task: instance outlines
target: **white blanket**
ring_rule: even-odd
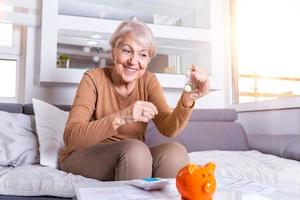
[[[263,183],[271,186],[281,191],[290,193],[300,195],[300,162],[286,159],[271,155],[263,154],[257,151],[203,151],[201,152],[196,152],[190,153],[190,161],[197,164],[202,165],[209,162],[214,162],[216,165],[216,170],[215,175],[222,177],[228,177],[241,178],[254,181]]]
[[[79,183],[92,183],[98,181],[69,173],[64,172],[52,167],[46,167],[38,165],[25,165],[27,166],[9,167],[0,167],[0,194],[6,195],[27,196],[41,196],[45,195],[63,197],[75,197],[75,192],[72,184]]]
[[[263,154],[256,151],[236,151],[232,152],[226,151],[203,151],[190,153],[190,161],[200,165],[210,162],[216,163],[216,175],[222,177],[230,177],[241,178],[261,182],[272,186],[282,191],[300,195],[300,162],[281,158],[275,156]],[[64,197],[75,197],[75,192],[72,186],[76,183],[92,183],[97,181],[97,180],[85,178],[81,176],[77,176],[49,167],[45,167],[38,165],[25,165],[27,166],[9,167],[0,167],[0,194],[24,196],[37,196],[46,195]]]

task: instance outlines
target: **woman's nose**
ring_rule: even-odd
[[[138,54],[134,53],[133,53],[129,60],[130,62],[130,64],[135,65],[133,64],[138,64],[139,60],[139,58]]]

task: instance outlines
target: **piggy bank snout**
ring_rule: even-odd
[[[210,193],[214,192],[215,188],[214,189],[214,184],[211,182],[207,182],[202,186],[204,187],[204,191],[207,193]]]

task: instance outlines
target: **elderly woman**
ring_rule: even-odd
[[[156,56],[155,40],[151,30],[142,22],[135,20],[129,20],[121,23],[111,38],[110,43],[112,50],[112,57],[114,65],[110,67],[91,69],[85,73],[78,87],[72,108],[70,112],[64,134],[65,147],[60,158],[60,166],[62,170],[87,177],[103,180],[125,180],[149,177],[175,177],[179,169],[188,163],[189,159],[186,149],[178,143],[166,143],[150,147],[144,144],[145,132],[148,122],[152,119],[160,133],[168,137],[173,137],[184,128],[192,112],[195,100],[204,95],[208,92],[208,81],[206,76],[201,74],[197,67],[193,67],[192,74],[194,85],[198,90],[191,92],[183,92],[174,111],[169,107],[164,97],[162,88],[154,74],[147,71],[147,67],[151,59]]]

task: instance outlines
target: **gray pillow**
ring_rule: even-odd
[[[39,161],[38,146],[38,142],[37,137],[35,133],[35,122],[34,117],[19,113],[9,113],[4,111],[0,111],[0,166],[17,166],[21,165],[38,163]]]

